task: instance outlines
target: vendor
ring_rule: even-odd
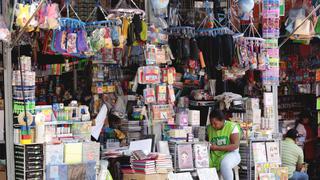
[[[239,152],[240,134],[240,127],[236,123],[229,121],[225,120],[225,115],[219,110],[213,110],[210,114],[210,125],[207,126],[207,139],[210,143],[210,167],[213,167],[220,171],[222,175],[224,180],[233,180],[234,177],[232,169],[240,163],[241,159]]]
[[[282,166],[288,168],[288,174],[289,180],[308,180],[309,178],[307,173],[305,173],[304,156],[302,149],[296,144],[297,139],[299,136],[299,132],[295,129],[291,129],[287,132],[285,140],[281,142],[281,156]]]
[[[296,123],[295,129],[298,131],[300,138],[301,136],[303,140],[299,142],[299,145],[301,145],[302,143],[306,162],[310,163],[313,162],[316,157],[316,152],[315,154],[316,148],[316,143],[317,139],[316,134],[313,129],[312,126],[312,118],[311,114],[307,111],[305,111],[300,114],[300,118],[299,119]]]

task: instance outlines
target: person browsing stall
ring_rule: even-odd
[[[288,174],[289,180],[308,180],[309,178],[307,173],[303,172],[302,173],[304,166],[304,157],[303,150],[296,143],[297,139],[299,135],[298,131],[295,129],[291,129],[287,132],[285,140],[281,142],[281,154],[282,166],[287,167],[288,167]]]
[[[225,120],[225,116],[223,112],[219,110],[214,110],[210,112],[210,125],[207,126],[207,139],[210,143],[210,167],[216,168],[222,175],[224,180],[233,180],[234,177],[232,169],[240,163],[241,159],[239,152],[240,134],[240,127],[236,123],[229,121]]]

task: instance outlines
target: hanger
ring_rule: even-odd
[[[80,20],[75,19],[71,18],[60,18],[58,19],[60,26],[60,28],[70,28],[74,29],[83,28],[85,27],[85,23]]]
[[[99,21],[89,22],[85,23],[85,26],[90,28],[99,27],[107,27],[120,26],[122,24],[121,20],[117,19],[113,19],[115,20],[109,20]]]
[[[253,20],[253,11],[251,11],[250,14],[250,23],[243,33],[244,34],[246,34],[248,31],[248,36],[244,37],[243,38],[244,41],[248,41],[248,43],[252,41],[256,43],[257,43],[261,44],[265,42],[265,39],[261,38],[261,36],[258,31],[254,25]]]
[[[210,4],[208,0],[206,0],[204,4],[205,6],[207,16],[206,14],[206,16],[200,24],[197,30],[204,29],[204,27],[207,23],[211,21],[212,22],[216,25],[215,26],[219,27],[223,27],[222,26],[219,21],[215,18],[213,13],[209,6]]]
[[[130,14],[132,16],[136,14],[142,15],[141,16],[142,20],[145,16],[145,11],[144,11],[138,7],[136,3],[132,0],[130,0],[130,4],[131,2],[134,6],[135,7],[131,7],[131,5],[129,4],[127,4],[126,0],[120,0],[117,5],[116,5],[114,9],[108,11],[115,13],[126,14]]]
[[[87,19],[86,18],[86,22],[87,22],[91,19],[93,15],[97,15],[96,14],[99,9],[100,11],[104,17],[105,20],[108,20],[107,14],[108,14],[103,8],[101,5],[100,0],[96,0],[95,2],[96,2],[95,6],[91,13],[89,15]]]
[[[194,27],[186,26],[176,26],[174,27],[169,27],[167,30],[168,33],[170,33],[170,35],[177,36],[189,37],[190,38],[194,37],[196,33],[195,34],[195,29]]]
[[[223,35],[225,34],[234,35],[234,32],[230,29],[227,27],[219,27],[215,28],[201,29],[197,30],[197,35],[200,36],[209,36],[214,37],[218,35]]]
[[[65,2],[59,13],[60,15],[61,13],[65,8],[67,11],[67,18],[70,18],[70,8],[71,10],[75,15],[80,22],[81,20],[78,15],[76,11],[74,9],[70,3],[70,0],[65,0]]]
[[[227,34],[234,35],[235,33],[228,27],[222,26],[220,22],[215,18],[213,12],[210,10],[209,5],[209,1],[207,0],[205,2],[205,7],[207,14],[207,15],[203,20],[199,26],[197,30],[197,35],[200,36],[210,36],[214,37],[218,35],[222,35]],[[209,22],[210,22],[214,23],[215,27],[213,28],[207,28],[203,27]]]

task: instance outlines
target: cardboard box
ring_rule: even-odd
[[[0,180],[6,180],[7,179],[6,176],[6,170],[4,166],[0,166]]]
[[[149,175],[139,174],[135,173],[137,174],[123,174],[123,180],[166,180],[168,179],[168,175],[166,174],[151,174]]]
[[[248,98],[246,101],[246,109],[249,110],[259,109],[260,108],[259,103],[259,99],[257,98]]]
[[[187,132],[183,129],[171,129],[169,132],[169,136],[173,138],[187,138]]]
[[[261,122],[261,111],[260,109],[256,109],[251,111],[246,111],[245,116],[245,120],[250,121],[251,121],[255,124],[260,124]]]
[[[200,126],[200,111],[198,110],[190,110],[189,109],[188,114],[189,125],[196,126]]]

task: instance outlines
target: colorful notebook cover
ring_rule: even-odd
[[[260,163],[267,162],[266,153],[266,147],[264,142],[254,142],[256,143],[252,143],[253,157],[255,163]]]
[[[46,168],[46,179],[49,180],[67,180],[68,174],[68,166],[65,164],[60,164],[58,165],[47,165]]]
[[[46,152],[45,156],[46,161],[46,165],[51,164],[61,164],[63,163],[64,153],[64,148],[63,144],[58,144],[60,145],[46,145]]]
[[[288,168],[286,167],[281,167],[277,168],[270,168],[270,172],[274,174],[275,174],[275,176],[276,180],[287,180],[289,179],[288,174]]]
[[[65,144],[65,153],[64,160],[66,164],[73,164],[82,163],[82,143],[67,143],[69,144]]]
[[[86,178],[86,164],[75,164],[71,165],[68,165],[68,180],[83,180],[81,179],[85,180]]]
[[[267,142],[266,144],[267,154],[267,158],[268,162],[281,163],[280,151],[279,144],[278,142]]]
[[[178,145],[177,149],[178,163],[178,168],[181,169],[193,169],[193,157],[192,148],[191,144],[186,144],[181,145]]]
[[[207,144],[194,144],[193,148],[194,148],[195,163],[195,167],[198,168],[208,168],[209,166],[209,153]]]
[[[83,148],[82,157],[82,162],[85,163],[91,161],[93,161],[98,162],[100,159],[100,143],[92,142],[85,142],[87,143],[83,143],[82,148]]]
[[[96,163],[94,162],[90,162],[86,163],[86,180],[96,180]]]

